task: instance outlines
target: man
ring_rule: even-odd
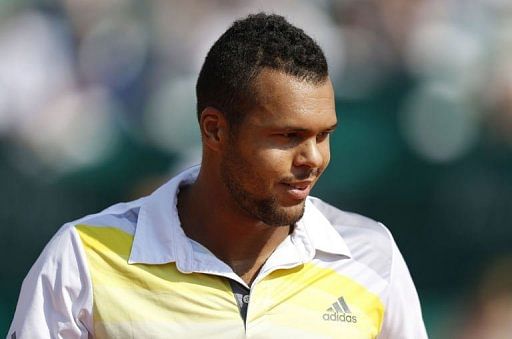
[[[198,115],[203,147],[202,164],[180,174],[149,196],[132,202],[114,205],[102,212],[65,225],[49,243],[24,281],[16,313],[9,334],[13,338],[93,337],[106,338],[211,338],[279,338],[292,335],[303,338],[335,337],[342,338],[426,338],[416,291],[406,266],[388,230],[382,225],[364,217],[344,212],[308,195],[330,160],[329,135],[337,126],[333,90],[323,52],[310,37],[280,16],[257,14],[236,22],[221,36],[208,53],[197,82]]]

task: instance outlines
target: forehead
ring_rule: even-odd
[[[255,80],[253,88],[257,99],[257,103],[248,115],[247,119],[251,124],[270,127],[281,124],[296,124],[298,128],[306,128],[309,126],[298,126],[301,125],[314,125],[315,122],[321,125],[329,125],[329,127],[336,123],[336,118],[333,89],[329,77],[323,83],[315,84],[300,80],[293,76],[281,72],[264,69]]]

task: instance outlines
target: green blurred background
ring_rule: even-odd
[[[505,338],[512,330],[512,3],[505,0],[433,0],[201,1],[57,0],[27,1],[0,1],[0,254],[3,259],[0,274],[0,333],[6,333],[14,311],[21,282],[47,241],[63,223],[100,210],[118,201],[127,201],[147,194],[182,168],[198,163],[200,154],[199,134],[196,127],[194,85],[202,60],[214,40],[237,18],[262,10],[281,14],[313,36],[325,50],[336,91],[340,127],[332,138],[332,162],[314,193],[340,208],[363,214],[385,223],[391,230],[409,266],[419,292],[429,333],[432,338]]]

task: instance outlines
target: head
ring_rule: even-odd
[[[302,217],[306,197],[329,162],[329,135],[336,126],[333,89],[328,77],[326,60],[321,50],[315,42],[301,30],[291,25],[282,16],[258,14],[236,22],[213,46],[206,59],[197,82],[198,111],[204,149],[203,160],[216,163],[219,178],[228,196],[244,215],[274,226],[289,226]],[[205,152],[211,156],[205,158]]]
[[[284,73],[313,84],[319,84],[325,82],[328,76],[328,69],[325,57],[321,49],[312,38],[305,34],[304,31],[290,24],[282,16],[259,13],[237,21],[214,43],[207,55],[199,75],[196,87],[198,121],[205,108],[214,107],[223,113],[234,131],[237,125],[241,123],[249,110],[257,104],[258,98],[254,90],[255,80],[263,69],[271,69]]]

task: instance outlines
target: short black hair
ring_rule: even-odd
[[[328,71],[326,59],[322,50],[312,38],[305,34],[303,30],[292,25],[282,16],[272,14],[258,13],[234,22],[230,28],[214,43],[207,55],[199,75],[196,87],[197,103],[197,114],[199,119],[203,110],[209,106],[216,108],[224,114],[231,125],[235,125],[243,121],[244,115],[249,108],[257,102],[252,84],[254,80],[264,67],[276,70],[314,84],[321,84],[327,79]]]

